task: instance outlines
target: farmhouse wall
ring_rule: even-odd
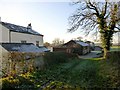
[[[25,43],[32,43],[36,45],[36,41],[39,41],[39,46],[43,46],[43,36],[37,35],[28,34],[24,33],[12,32],[11,33],[11,42],[14,43],[21,43],[21,41],[28,41]]]
[[[9,41],[9,30],[5,27],[0,24],[0,31],[1,37],[0,35],[1,40],[0,38],[0,43],[5,42],[3,43],[8,43]]]

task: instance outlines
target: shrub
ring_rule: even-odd
[[[9,77],[4,78],[0,79],[2,80],[2,90],[9,90],[7,89],[12,90],[19,90],[17,89],[24,90],[32,90],[29,88],[34,88],[34,84],[31,80],[32,75],[31,77],[30,73],[24,73],[26,74],[16,75],[16,77],[9,76]]]
[[[2,78],[2,90],[10,89],[13,90],[18,90],[16,89],[15,89],[15,85],[16,87],[19,83],[19,80],[14,78],[10,76],[11,77]]]
[[[70,58],[77,56],[73,54],[69,54],[64,52],[48,52],[46,53],[45,53],[43,57],[44,57],[44,61],[46,65],[50,65],[55,64],[67,62],[66,61]]]
[[[106,59],[113,63],[120,63],[120,51],[116,51],[112,52],[108,52]]]

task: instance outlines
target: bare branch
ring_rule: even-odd
[[[104,14],[103,15],[105,16],[107,9],[107,4],[108,4],[106,0],[105,7]]]
[[[119,30],[120,30],[120,27],[114,27]]]
[[[106,19],[110,16],[110,12],[106,15],[105,19]]]
[[[99,12],[96,6],[95,6],[89,1],[87,5],[89,6],[89,4],[91,8],[89,8],[95,10],[97,16],[99,16]]]
[[[68,29],[69,32],[73,32],[77,30],[81,25],[84,30],[85,28],[85,30],[88,34],[91,31],[96,30],[101,23],[101,22],[106,24],[103,25],[104,28],[105,26],[105,29],[109,29],[108,28],[112,30],[112,29],[116,28],[113,26],[116,26],[116,23],[120,21],[120,19],[116,19],[115,24],[112,20],[111,22],[111,7],[115,6],[114,5],[114,3],[110,3],[106,1],[107,2],[101,2],[95,3],[97,2],[92,2],[89,0],[83,0],[85,1],[77,0],[79,1],[73,4],[77,4],[81,5],[77,10],[69,19],[70,29]],[[100,21],[99,23],[99,19],[103,19]]]

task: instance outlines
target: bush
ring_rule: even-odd
[[[17,86],[19,82],[19,80],[12,77],[5,77],[7,78],[2,78],[2,90],[10,89],[13,90],[18,90],[14,88],[16,87],[14,86]]]
[[[113,63],[118,63],[119,65],[120,61],[120,51],[114,51],[112,52],[108,52],[107,55],[106,59]]]
[[[67,62],[69,58],[71,58],[77,56],[73,54],[69,54],[64,52],[48,52],[46,53],[45,53],[43,57],[44,57],[44,61],[46,65],[50,65],[55,64]]]
[[[2,80],[2,90],[18,90],[19,89],[19,90],[31,90],[30,88],[35,88],[35,86],[34,83],[32,82],[31,77],[33,77],[30,75],[30,73],[25,73],[26,74],[16,75],[16,77],[12,77],[12,76],[6,77],[6,78],[2,78],[1,80]],[[33,90],[33,89],[32,90]]]

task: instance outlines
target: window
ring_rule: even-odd
[[[26,43],[28,41],[22,40],[21,43]]]
[[[36,46],[39,46],[39,41],[36,41]]]

